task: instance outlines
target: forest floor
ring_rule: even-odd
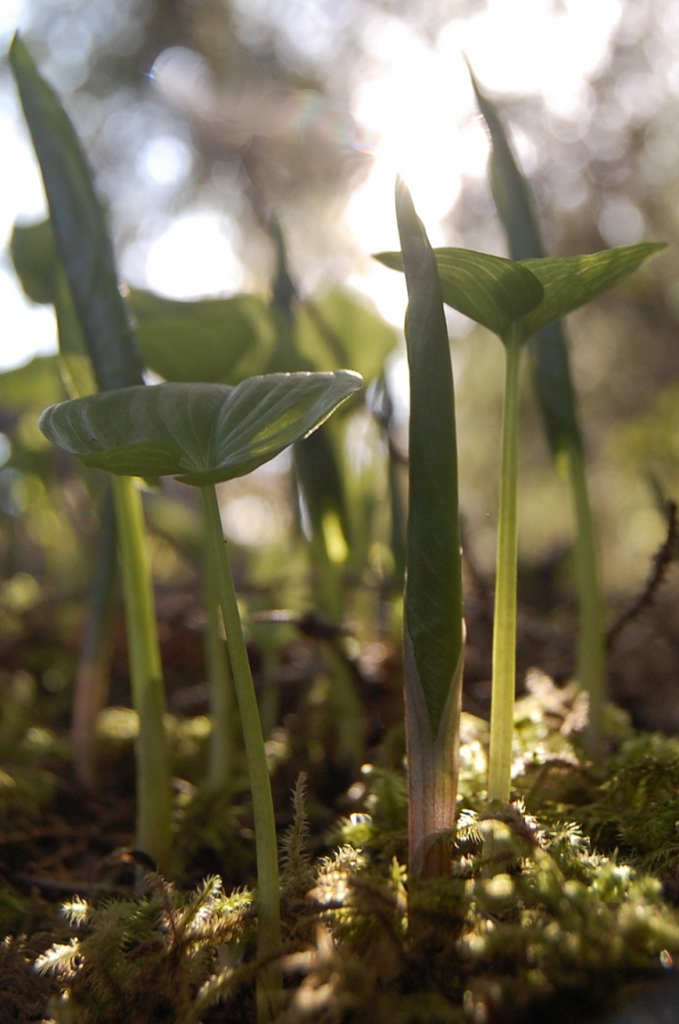
[[[48,996],[55,991],[55,979],[32,971],[32,960],[56,942],[66,942],[71,933],[59,907],[75,896],[90,899],[103,891],[132,892],[142,864],[134,850],[134,761],[125,716],[110,719],[111,734],[103,740],[96,791],[76,782],[69,755],[69,687],[55,686],[50,667],[57,658],[61,678],[77,660],[78,636],[57,636],[50,608],[37,606],[26,617],[22,630],[0,640],[2,711],[0,730],[0,926],[13,940],[0,947],[0,1024],[45,1020]],[[291,794],[299,771],[307,773],[307,810],[312,854],[326,855],[334,821],[361,809],[360,764],[337,764],[331,736],[313,737],[320,720],[312,676],[319,642],[308,631],[281,653],[279,723],[272,745],[280,747],[273,782],[280,834],[293,822]],[[679,734],[679,600],[670,580],[653,604],[620,631],[610,652],[610,696],[642,730]],[[224,830],[217,827],[203,842],[196,832],[196,819],[182,818],[182,795],[192,792],[206,759],[201,733],[188,726],[176,742],[179,847],[177,885],[190,889],[211,873],[221,875],[226,889],[252,884],[254,868],[246,784],[234,797],[237,840],[226,853],[218,848]],[[365,761],[397,767],[403,744],[400,652],[386,641],[368,644],[350,663],[367,721]],[[207,713],[207,691],[204,683],[202,636],[192,623],[193,597],[177,595],[159,603],[169,711],[178,721],[197,722]],[[519,679],[535,666],[561,686],[572,677],[575,658],[571,613],[562,612],[557,624],[524,605],[520,614],[517,654]],[[490,594],[477,587],[466,608],[468,636],[464,706],[473,716],[488,718],[492,611]],[[114,649],[110,702],[117,707],[128,705],[123,621]],[[249,650],[256,680],[262,671],[263,654],[254,646]]]

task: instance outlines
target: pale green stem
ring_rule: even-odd
[[[523,340],[518,330],[511,330],[504,340],[506,355],[506,368],[502,431],[502,455],[492,661],[491,722],[489,762],[488,799],[507,803],[510,799],[516,666],[516,628],[518,529],[517,503],[519,404],[519,369]]]
[[[234,742],[235,707],[233,697],[234,686],[231,665],[220,627],[220,607],[218,583],[218,567],[213,554],[210,532],[206,530],[203,555],[203,590],[206,619],[205,654],[210,696],[210,714],[212,725],[209,753],[209,787],[214,790],[227,788],[231,784]]]
[[[201,491],[205,521],[217,569],[217,584],[242,727],[251,788],[255,835],[258,887],[258,950],[261,960],[270,962],[270,969],[262,973],[258,996],[259,1020],[267,1019],[280,986],[280,970],[275,961],[280,952],[280,902],[277,839],[271,787],[256,695],[244,640],[233,580],[227,555],[218,502],[213,486],[202,486]]]
[[[459,763],[459,729],[461,705],[463,660],[462,655],[451,683],[447,701],[438,729],[437,736],[433,736],[406,618],[404,625],[404,680],[409,802],[409,846],[408,869],[410,883],[415,886],[420,879],[445,876],[450,870],[450,841],[455,825]]]
[[[139,721],[139,729],[136,747],[137,769],[137,844],[158,866],[162,873],[168,872],[171,850],[171,795],[167,745],[164,728],[165,698],[150,571],[144,543],[144,524],[141,496],[132,477],[111,476],[116,517],[126,615],[132,699]]]
[[[355,679],[344,662],[336,653],[333,657],[332,678],[328,706],[337,740],[336,759],[338,763],[356,767],[361,763],[365,748],[365,716],[357,690]],[[311,544],[311,551],[316,580],[317,604],[332,621],[341,622],[343,614],[340,568],[330,556],[327,542],[323,529],[314,532]]]
[[[601,746],[606,685],[605,615],[598,569],[598,557],[595,528],[586,480],[583,452],[579,447],[571,447],[567,454],[575,516],[577,525],[574,552],[579,611],[578,634],[578,680],[589,696],[589,723],[585,738],[585,745],[588,755],[595,759],[601,755]]]
[[[109,487],[104,496],[96,557],[88,598],[87,613],[74,685],[71,739],[74,773],[79,782],[92,791],[97,787],[97,771],[96,727],[98,717],[105,706],[108,696],[114,615],[116,610],[118,551],[112,495]]]

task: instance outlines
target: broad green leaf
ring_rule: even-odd
[[[15,369],[8,370],[0,374],[0,406],[4,412],[20,413],[28,409],[42,409],[49,404],[60,401],[64,396],[64,390],[59,377],[57,358],[53,356],[40,356]]]
[[[318,427],[342,401],[361,388],[361,378],[348,370],[326,374],[277,374],[251,378],[238,385],[164,383],[153,387],[138,386],[89,396],[48,408],[40,419],[40,427],[52,443],[81,457],[85,464],[123,475],[153,476],[173,475],[189,485],[204,486],[246,474]]]
[[[10,251],[14,267],[26,294],[33,302],[40,304],[54,304],[56,289],[55,276],[58,269],[58,259],[53,229],[49,218],[39,222],[30,224],[15,224],[10,241]]]
[[[53,89],[41,76],[31,56],[19,37],[15,36],[10,49],[10,64],[18,87],[21,103],[41,169],[57,246],[72,293],[78,318],[100,388],[116,388],[141,383],[142,364],[131,327],[128,311],[119,290],[114,256],[101,206],[96,195],[89,167],[73,126]]]
[[[367,383],[382,372],[386,358],[393,350],[398,339],[394,329],[363,301],[336,287],[319,298],[301,303],[296,310],[297,342],[300,353],[309,360],[314,369],[323,371],[350,366],[360,373]]]
[[[15,225],[11,242],[11,251],[15,269],[26,293],[34,302],[53,305],[57,318],[59,345],[59,367],[69,398],[80,397],[98,391],[91,358],[88,353],[75,306],[72,292],[59,256],[51,220],[47,219],[30,225]]]
[[[553,320],[563,316],[610,289],[640,266],[647,259],[665,249],[664,243],[640,243],[635,245],[614,248],[589,255],[561,258],[540,258],[523,260],[519,265],[530,270],[541,283],[544,289],[544,297],[541,303],[523,318],[524,333],[529,336]]]
[[[233,384],[263,371],[268,364],[275,341],[275,330],[266,304],[256,296],[240,295],[231,297],[186,301],[168,299],[147,291],[130,289],[128,298],[136,323],[137,336],[145,364],[168,381],[225,382]]]
[[[404,685],[421,689],[428,716],[432,739],[436,739],[453,682],[459,674],[462,651],[462,593],[458,503],[456,433],[453,383],[449,344],[440,283],[433,253],[406,186],[399,182],[397,189],[397,215],[409,301],[406,322],[406,340],[410,373],[409,500],[407,535],[407,572],[405,594],[405,624],[407,643],[411,643],[418,679],[407,678]]]
[[[502,337],[511,325],[537,306],[543,300],[543,289],[541,284],[528,268],[501,257],[458,248],[434,249],[444,302]],[[376,258],[393,269],[402,269],[401,253],[381,253]]]
[[[129,288],[124,293],[134,318],[137,336],[144,364],[168,381],[195,381],[236,383],[265,369],[271,357],[275,342],[275,331],[271,315],[264,302],[256,296],[238,295],[233,297],[183,301],[166,298],[145,290]],[[35,224],[14,226],[11,248],[14,265],[25,292],[34,302],[53,303],[58,310],[62,354],[70,365],[86,352],[79,325],[73,314],[69,314],[67,297],[62,286],[63,275],[50,220]],[[89,393],[79,388],[77,394]]]

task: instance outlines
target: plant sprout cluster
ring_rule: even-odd
[[[223,353],[210,335],[206,306],[186,308],[132,296],[139,338],[119,286],[114,254],[92,178],[72,125],[20,39],[14,38],[9,59],[43,175],[51,223],[16,236],[15,261],[21,266],[21,245],[39,247],[50,273],[47,297],[57,310],[62,371],[71,397],[44,410],[39,427],[53,444],[109,476],[126,607],[132,697],[140,726],[136,746],[137,846],[160,871],[140,906],[69,904],[71,922],[90,926],[90,937],[45,953],[39,968],[73,979],[80,959],[100,972],[110,953],[96,944],[124,935],[135,947],[136,1000],[148,1000],[147,973],[160,943],[166,955],[163,988],[177,1021],[199,1021],[210,1006],[256,980],[258,1020],[292,1020],[325,984],[326,998],[348,999],[346,1010],[369,1007],[376,984],[388,986],[389,978],[351,972],[357,952],[373,950],[379,936],[410,978],[431,953],[431,1019],[468,1020],[474,1006],[494,1007],[490,964],[508,965],[500,984],[505,1007],[522,1012],[525,992],[543,997],[584,977],[603,987],[609,974],[643,964],[651,946],[679,950],[679,926],[658,911],[659,887],[609,860],[569,860],[568,848],[587,846],[576,826],[543,834],[512,803],[512,767],[521,745],[515,723],[517,602],[519,385],[522,362],[529,355],[536,395],[555,460],[567,467],[577,528],[575,555],[580,621],[578,678],[589,699],[586,753],[595,764],[603,755],[605,684],[603,610],[581,432],[561,318],[614,286],[663,247],[649,242],[566,259],[544,255],[529,194],[495,108],[473,83],[493,141],[493,180],[512,259],[456,248],[432,249],[404,182],[396,185],[396,216],[402,249],[376,258],[404,275],[408,298],[405,334],[410,375],[409,455],[403,629],[408,798],[384,776],[380,781],[407,822],[407,856],[397,835],[387,878],[371,872],[358,848],[373,842],[371,818],[345,823],[344,843],[332,859],[314,866],[306,854],[303,798],[296,794],[295,827],[284,843],[284,869],[281,875],[269,765],[215,486],[250,472],[294,444],[295,471],[312,525],[311,540],[322,575],[326,606],[341,616],[341,593],[330,539],[346,529],[347,508],[333,498],[341,486],[328,432],[316,430],[363,387],[359,367],[320,369],[300,348],[292,312],[294,292],[280,229],[272,217],[267,224],[279,261],[270,309],[254,299],[220,300],[208,312],[232,325],[232,345]],[[254,821],[257,869],[257,893],[226,896],[214,878],[184,898],[165,881],[172,855],[172,802],[164,721],[165,701],[139,479],[154,485],[167,476],[199,491],[204,537],[204,589],[211,678],[211,786],[228,788],[236,701],[245,748]],[[452,307],[495,334],[504,348],[505,372],[487,778],[478,780],[478,760],[459,758],[465,644],[454,386],[444,305]],[[356,694],[338,663],[337,706],[348,723],[357,720]],[[113,957],[110,977],[82,976],[105,1006],[107,985],[117,992],[120,962]],[[296,941],[313,943],[307,959],[289,943],[294,898],[299,901]],[[251,943],[256,907],[257,969],[234,952]],[[302,979],[295,996],[282,996],[285,971]],[[442,1000],[457,1000],[467,1014],[440,1016]],[[142,376],[146,362],[166,379],[147,387]],[[248,348],[254,322],[265,324],[257,352]],[[440,943],[458,970],[441,975]],[[460,820],[459,795],[466,785],[469,803]],[[189,337],[192,373],[180,354]],[[226,965],[217,970],[215,949],[226,949]],[[467,854],[452,868],[453,846]],[[448,923],[445,940],[437,934],[441,919]],[[341,978],[348,992],[330,991]],[[332,332],[321,330],[331,352]],[[645,925],[634,930],[642,907]]]

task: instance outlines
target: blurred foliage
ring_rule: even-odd
[[[384,0],[353,0],[340,6],[327,1],[296,7],[239,0],[128,0],[113,7],[103,0],[55,5],[27,0],[25,37],[41,68],[60,91],[84,141],[109,209],[115,243],[125,274],[135,278],[152,241],[185,211],[208,210],[227,231],[252,297],[223,301],[255,328],[236,372],[249,372],[253,338],[267,350],[272,340],[262,312],[276,260],[261,214],[273,209],[283,224],[294,274],[304,296],[321,281],[346,280],[360,258],[341,220],[345,199],[370,168],[359,126],[347,115],[362,82],[379,72],[381,59],[375,41],[385,30],[402,24],[434,51],[444,29],[485,7],[481,0],[429,0],[423,6]],[[679,150],[674,129],[679,101],[675,59],[677,20],[671,0],[622,0],[607,56],[580,86],[577,104],[550,107],[545,96],[516,93],[496,98],[533,186],[549,253],[567,255],[650,238],[674,243],[679,233]],[[569,324],[575,382],[581,406],[594,506],[603,542],[604,582],[609,591],[637,587],[662,533],[662,519],[654,513],[643,454],[615,441],[619,422],[654,414],[655,398],[678,377],[675,342],[679,321],[679,260],[672,247],[660,261]],[[483,572],[492,570],[500,389],[492,340],[454,319],[451,323],[458,394],[460,461],[467,543]],[[521,551],[529,567],[548,562],[569,543],[571,527],[563,485],[553,474],[530,394],[525,394],[522,445]],[[503,252],[503,243],[487,180],[468,179],[444,226],[446,243]],[[272,96],[285,99],[295,131],[283,137],[235,131],[232,116],[240,96]],[[158,57],[175,46],[201,55],[197,102],[153,88],[149,75]],[[153,302],[161,330],[161,303],[178,312],[173,302],[131,292],[141,326]],[[331,351],[324,337],[312,341],[304,300],[299,307],[299,345],[306,355],[314,344]],[[347,317],[331,291],[319,302],[328,323]],[[206,118],[200,108],[210,89],[217,90],[224,107]],[[662,481],[670,497],[675,491],[674,473]],[[554,3],[554,17],[568,17],[566,6]],[[171,171],[156,172],[162,152]]]

